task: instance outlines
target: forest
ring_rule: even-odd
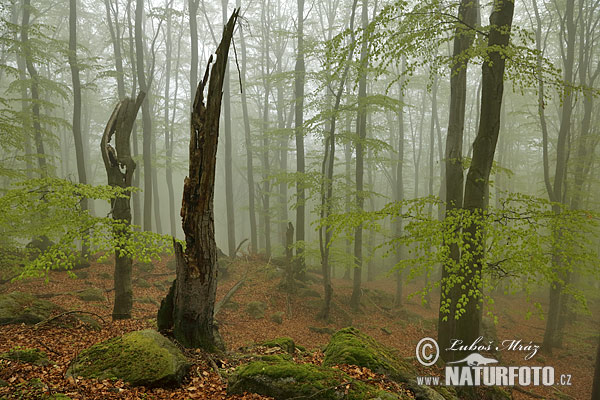
[[[600,399],[600,178],[594,172],[600,151],[600,0],[247,0],[68,0],[1,0],[0,5],[0,399],[417,399],[421,400]]]

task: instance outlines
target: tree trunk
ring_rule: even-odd
[[[594,374],[591,400],[600,400],[600,337],[598,343],[596,357]]]
[[[241,99],[243,119],[245,139],[247,176],[248,185],[249,209],[250,235],[251,251],[255,252],[258,251],[258,241],[255,202],[255,189],[253,165],[253,150],[248,112],[246,88],[246,68],[247,70],[246,48],[243,29],[243,24],[240,24],[238,28],[240,37],[241,57],[241,75],[242,85]],[[241,0],[237,0],[237,8],[240,9],[241,5]]]
[[[473,144],[473,156],[466,181],[463,207],[476,217],[480,216],[486,211],[488,199],[489,178],[499,134],[504,80],[505,58],[500,49],[506,48],[509,42],[515,3],[511,1],[495,0],[493,11],[490,17],[490,29],[487,48],[494,49],[488,53],[490,61],[482,64],[482,88],[480,120],[477,135]],[[463,295],[469,299],[464,307],[465,312],[455,323],[455,335],[466,343],[472,343],[479,335],[481,322],[483,294],[481,258],[483,258],[485,249],[485,236],[482,226],[476,221],[472,221],[464,230],[471,258],[463,270],[465,290],[461,287],[456,298],[451,299],[456,303]]]
[[[223,95],[224,142],[225,148],[225,178],[226,200],[227,231],[228,239],[228,253],[230,257],[235,257],[236,244],[233,186],[233,182],[232,133],[231,125],[230,84],[229,69],[227,68],[224,76]],[[222,12],[223,26],[227,21],[227,8],[228,0],[222,0]]]
[[[462,208],[463,198],[463,181],[462,150],[464,126],[467,84],[467,69],[468,59],[464,54],[473,44],[475,32],[470,32],[461,24],[457,24],[455,32],[453,53],[454,61],[451,67],[450,76],[450,100],[448,129],[445,154],[446,190],[446,213]],[[452,261],[442,267],[440,306],[438,318],[438,342],[441,349],[441,357],[446,361],[452,361],[456,355],[452,352],[445,351],[454,335],[454,327],[456,304],[450,300],[455,297],[456,289],[450,286],[448,281],[452,265],[458,263],[460,258],[460,252],[456,245],[451,244],[449,257]],[[468,0],[461,0],[457,17],[467,25],[474,26],[477,19],[477,13],[478,1]]]
[[[21,41],[23,45],[23,49],[26,68],[31,78],[31,82],[30,86],[32,105],[32,112],[33,116],[32,120],[34,135],[34,141],[36,146],[38,165],[41,177],[46,177],[48,174],[45,150],[42,136],[41,125],[39,87],[39,76],[33,62],[28,35],[29,31],[29,24],[31,9],[30,0],[23,0],[23,13],[21,29]]]
[[[79,73],[79,67],[77,61],[77,0],[70,0],[69,29],[69,55],[68,59],[71,71],[74,97],[73,98],[73,114],[72,129],[74,140],[75,149],[79,182],[85,184],[87,183],[86,171],[81,126],[81,108],[82,104],[81,95],[81,87]],[[81,209],[85,212],[88,208],[88,199],[83,197],[81,201]],[[85,256],[88,252],[88,244],[83,240],[81,253]]]
[[[403,81],[400,81],[398,86],[399,96],[398,127],[398,142],[396,166],[396,179],[393,191],[394,195],[394,200],[400,203],[404,201],[404,186],[403,173],[405,132],[404,131],[404,102]],[[395,275],[396,281],[396,291],[394,299],[394,307],[398,308],[402,305],[403,289],[403,275],[402,271],[398,270]],[[393,222],[393,231],[395,239],[401,237],[402,233],[402,220],[401,216],[397,216]],[[396,249],[395,258],[396,265],[403,259],[402,246]],[[405,72],[405,58],[402,58],[401,74]]]
[[[137,63],[135,58],[134,27],[131,16],[132,0],[128,0],[127,7],[128,35],[129,33],[129,56],[131,64],[132,85],[131,90],[131,97],[134,97],[137,89]],[[140,195],[139,190],[132,193],[133,209],[133,223],[138,226],[142,226],[142,215]],[[132,129],[132,140],[133,144],[132,149],[134,158],[139,155],[138,146],[137,125],[135,122]],[[140,172],[137,167],[133,176],[133,186],[140,188]]]
[[[106,126],[101,141],[100,148],[108,179],[108,185],[115,187],[126,188],[132,186],[132,178],[136,165],[131,156],[130,145],[130,136],[137,113],[145,97],[145,93],[141,91],[135,101],[129,98],[122,99],[116,106]],[[132,266],[132,260],[130,256],[115,249],[115,270],[114,274],[115,300],[112,316],[113,320],[131,318],[131,313],[133,301],[133,295],[131,278]],[[114,220],[124,221],[125,227],[115,227],[114,232],[115,239],[122,243],[127,240],[131,218],[130,201],[129,197],[119,197],[111,200],[111,208]],[[114,135],[115,147],[109,145]]]
[[[106,16],[114,52],[115,60],[115,65],[117,84],[117,92],[120,100],[125,98],[125,90],[123,66],[123,62],[121,50],[121,37],[117,11],[119,2],[117,0],[113,11],[111,0],[105,0]],[[112,13],[114,12],[115,21],[113,26]]]
[[[303,242],[305,239],[305,196],[304,181],[305,167],[304,132],[303,127],[305,70],[303,29],[304,25],[304,0],[297,0],[297,55],[295,67],[294,93],[295,101],[295,130],[297,179],[296,184],[296,242]],[[297,248],[298,266],[298,270],[304,270],[304,264],[303,245]]]
[[[222,93],[229,49],[239,10],[234,11],[225,28],[221,42],[216,52],[216,60],[211,69],[212,55],[209,60],[205,74],[197,89],[191,119],[189,154],[189,176],[185,178],[181,213],[186,244],[185,253],[180,243],[174,241],[177,277],[172,287],[170,295],[162,301],[159,313],[159,330],[167,329],[172,327],[175,338],[185,347],[200,347],[210,351],[222,347],[213,319],[217,281],[217,249],[214,232],[214,188]],[[204,102],[204,91],[208,81],[208,90],[206,104]]]
[[[143,230],[148,231],[152,231],[152,193],[152,162],[151,158],[152,150],[151,145],[152,131],[152,127],[148,88],[146,81],[144,61],[143,26],[144,0],[136,0],[135,21],[135,38],[136,60],[137,74],[139,89],[147,94],[142,105],[142,116],[143,132],[142,140],[143,146],[144,188],[143,223]]]
[[[357,124],[356,129],[358,139],[356,145],[356,202],[358,211],[362,211],[364,207],[364,197],[365,195],[363,186],[364,168],[364,141],[366,137],[366,126],[367,118],[365,99],[366,101],[366,70],[368,62],[368,46],[366,38],[362,43],[361,48],[360,62],[361,66],[361,76],[359,82]],[[355,229],[354,255],[355,261],[353,277],[353,289],[350,301],[351,308],[357,311],[360,305],[362,273],[362,265],[363,261],[362,256],[362,237],[363,229],[361,224]],[[366,30],[368,26],[368,0],[363,0],[362,7],[362,14],[361,18],[362,28]]]

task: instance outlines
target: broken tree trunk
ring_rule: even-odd
[[[110,186],[125,188],[131,187],[133,175],[136,165],[131,156],[130,143],[131,131],[139,109],[145,96],[145,92],[140,92],[135,101],[129,97],[121,100],[116,106],[106,126],[101,141],[101,152],[108,178],[108,182]],[[131,256],[121,253],[117,245],[115,252],[115,270],[114,274],[115,298],[112,316],[113,320],[131,318],[133,298],[131,278],[132,264]],[[130,197],[119,197],[111,200],[112,219],[125,221],[125,225],[116,225],[113,233],[117,243],[126,243],[128,238],[131,220]],[[114,134],[115,140],[115,149],[109,144]]]
[[[174,338],[185,347],[202,348],[211,351],[223,347],[213,320],[217,282],[217,248],[214,235],[214,213],[213,206],[216,160],[223,81],[227,63],[228,53],[239,10],[234,10],[224,30],[221,42],[216,52],[216,59],[211,69],[212,55],[209,60],[204,77],[198,86],[192,108],[189,153],[189,176],[185,178],[181,214],[186,245],[185,252],[180,243],[174,241],[177,277],[167,297],[162,301],[158,317],[159,330],[173,329]],[[208,91],[205,105],[204,101],[204,90],[208,80]]]

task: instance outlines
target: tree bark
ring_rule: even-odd
[[[214,232],[214,189],[219,125],[223,84],[229,49],[239,10],[235,9],[226,26],[221,42],[216,52],[216,59],[211,69],[212,57],[210,57],[204,77],[198,86],[191,116],[191,122],[189,152],[189,176],[185,178],[181,213],[186,244],[185,253],[180,243],[174,241],[177,277],[173,285],[170,296],[163,300],[159,313],[159,329],[173,328],[174,337],[185,347],[200,347],[211,351],[222,347],[213,319],[217,281],[217,249]],[[208,91],[205,105],[204,98],[204,90],[208,82]]]
[[[295,67],[294,95],[295,99],[295,131],[296,153],[296,170],[297,174],[296,181],[296,242],[303,242],[305,239],[305,194],[304,183],[305,165],[304,132],[303,128],[304,118],[304,95],[305,73],[304,44],[303,30],[304,26],[304,0],[297,0],[297,55]],[[298,266],[298,270],[304,269],[303,245],[297,248]]]
[[[242,85],[241,100],[245,139],[247,176],[249,203],[249,214],[251,246],[251,251],[257,252],[258,248],[258,241],[255,202],[255,190],[253,160],[253,150],[247,102],[247,96],[245,88],[246,80],[247,61],[246,56],[246,47],[243,29],[243,24],[240,24],[238,28],[240,37],[241,57],[241,75]],[[237,8],[240,9],[241,5],[241,0],[237,0]]]
[[[363,182],[364,174],[364,141],[366,137],[367,114],[366,109],[366,82],[367,74],[366,70],[368,62],[368,46],[366,38],[364,38],[361,47],[360,64],[361,68],[358,92],[358,103],[357,124],[356,129],[358,139],[356,145],[356,202],[358,211],[362,211],[364,207],[364,186]],[[361,292],[362,270],[363,259],[362,258],[362,239],[363,229],[362,224],[355,229],[354,256],[355,261],[353,275],[353,289],[350,301],[351,308],[357,311],[360,305]],[[361,20],[362,28],[366,30],[368,26],[368,0],[363,0]]]
[[[143,228],[146,231],[152,231],[152,173],[153,175],[151,158],[152,150],[151,146],[152,128],[148,89],[146,79],[144,63],[143,24],[144,0],[136,0],[135,21],[135,38],[136,60],[137,74],[139,89],[147,94],[142,105],[142,116],[143,132],[142,137],[144,177]]]
[[[31,78],[30,88],[32,104],[32,113],[33,115],[32,122],[34,134],[34,141],[36,146],[38,165],[41,177],[46,177],[48,174],[45,150],[42,137],[41,124],[39,86],[39,75],[34,65],[29,42],[29,24],[31,9],[30,0],[23,0],[23,13],[21,29],[21,41],[23,45],[24,58],[27,70]]]
[[[467,69],[468,59],[464,53],[473,45],[475,33],[470,31],[461,24],[457,24],[455,32],[453,54],[454,59],[450,73],[450,100],[448,129],[445,154],[446,190],[446,215],[453,210],[462,208],[463,200],[463,179],[462,152],[467,84]],[[457,305],[450,299],[454,298],[456,289],[448,284],[451,266],[459,262],[460,254],[458,246],[450,244],[450,263],[442,267],[440,307],[449,302],[448,313],[439,312],[438,319],[438,340],[441,350],[441,357],[446,361],[453,361],[456,352],[446,352],[454,333],[454,317]],[[478,0],[461,0],[458,12],[458,18],[466,24],[472,26],[476,24]]]
[[[481,216],[487,207],[488,199],[489,178],[499,134],[504,81],[505,57],[498,49],[506,48],[509,43],[515,4],[510,0],[495,0],[493,11],[490,17],[490,28],[487,47],[492,50],[488,53],[489,61],[484,61],[482,68],[482,88],[480,120],[478,132],[473,145],[473,158],[467,175],[463,206],[472,216]],[[485,236],[482,225],[472,221],[464,230],[471,258],[463,272],[465,289],[460,288],[458,296],[452,300],[456,303],[462,295],[468,297],[464,315],[456,320],[456,337],[461,339],[466,343],[471,343],[479,336],[482,311],[482,260],[485,249]]]
[[[127,188],[131,186],[133,175],[136,165],[131,156],[130,143],[131,131],[139,109],[145,97],[145,93],[141,91],[135,101],[129,98],[122,99],[116,106],[107,124],[102,137],[100,147],[102,157],[108,178],[108,184],[114,187]],[[131,278],[132,266],[132,259],[117,246],[115,253],[115,270],[114,275],[115,301],[112,316],[114,320],[131,318],[131,313],[133,301],[133,295]],[[130,198],[119,197],[111,200],[111,207],[113,219],[125,222],[126,227],[115,227],[113,234],[117,243],[127,243],[129,228],[131,220]],[[114,135],[115,148],[109,145]]]

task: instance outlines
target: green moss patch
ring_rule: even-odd
[[[367,335],[352,327],[348,327],[337,331],[332,337],[324,352],[323,366],[329,366],[345,364],[366,367],[377,373],[385,374],[391,379],[404,384],[414,393],[416,399],[439,400],[456,398],[450,390],[445,390],[449,393],[444,396],[428,387],[418,385],[416,381],[417,370],[409,361],[398,356],[395,351],[389,348]]]
[[[12,293],[0,295],[0,325],[25,323],[26,324],[34,324],[42,321],[48,318],[55,311],[59,311],[60,307],[51,302],[37,298],[31,294],[19,292],[12,292]]]
[[[19,347],[15,347],[7,352],[0,354],[0,358],[32,364],[43,366],[49,365],[49,361],[46,353],[38,349],[34,349]]]
[[[286,337],[280,337],[274,339],[263,342],[261,345],[269,348],[278,347],[287,352],[294,355],[295,349],[295,344],[292,338]]]
[[[95,345],[81,352],[78,358],[73,360],[67,371],[67,376],[82,376],[88,378],[107,379],[114,378],[121,379],[134,385],[141,385],[150,387],[175,385],[180,383],[189,367],[187,360],[178,348],[157,332],[152,330],[144,330],[129,333]]]
[[[91,287],[93,288],[88,288],[74,294],[79,298],[79,299],[87,302],[98,301],[104,301],[105,299],[104,292],[102,289]]]
[[[356,400],[382,398],[399,399],[399,397],[391,393],[379,390],[362,382],[353,379],[343,372],[337,369],[318,366],[311,364],[298,364],[278,356],[271,356],[270,358],[252,362],[238,367],[229,378],[228,385],[228,394],[255,393],[280,399],[295,398],[311,398],[327,400],[340,399]]]
[[[264,318],[266,306],[265,303],[258,301],[254,301],[247,304],[245,309],[247,314],[253,318],[256,319],[260,319]]]

